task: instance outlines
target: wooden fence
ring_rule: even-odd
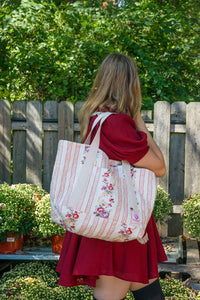
[[[31,101],[27,103],[23,101],[14,101],[12,108],[9,102],[1,99],[0,104],[0,183],[6,182],[11,183],[34,183],[49,191],[50,181],[59,139],[66,139],[72,141],[80,141],[80,135],[77,115],[82,103],[78,102],[74,105],[69,102],[63,102],[59,103],[52,101],[48,101],[43,105],[38,101]],[[176,102],[171,105],[164,101],[155,103],[154,108],[154,115],[152,119],[152,111],[142,111],[142,115],[147,125],[149,131],[153,132],[154,138],[160,147],[164,155],[167,167],[167,174],[162,178],[158,180],[160,185],[169,193],[173,202],[173,217],[169,221],[168,235],[174,236],[181,233],[180,219],[181,205],[184,198],[196,192],[200,192],[200,102],[194,102],[187,104],[183,102]]]

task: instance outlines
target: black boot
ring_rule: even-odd
[[[135,300],[164,300],[165,298],[165,297],[162,291],[159,280],[158,278],[157,280],[150,284],[142,288],[132,292],[134,296]]]

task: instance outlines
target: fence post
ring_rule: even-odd
[[[74,135],[74,107],[73,103],[63,101],[59,103],[58,110],[58,140],[63,139],[65,139],[69,141],[73,141]]]
[[[42,186],[42,104],[38,101],[31,101],[27,103],[27,124],[26,147],[26,179],[27,183],[31,183],[36,184],[40,186]]]
[[[200,102],[192,102],[187,104],[186,113],[186,141],[185,170],[185,197],[188,198],[191,194],[200,192]]]
[[[170,132],[170,105],[168,102],[164,101],[159,101],[154,104],[154,131],[153,136],[156,142],[160,148],[164,156],[165,161],[167,170],[166,175],[163,177],[158,179],[159,184],[164,190],[168,192],[169,182],[169,152]]]
[[[25,130],[13,130],[13,182],[14,184],[18,183],[22,183],[26,182],[26,128],[23,129]],[[26,119],[26,102],[24,101],[15,101],[13,104],[13,117],[15,118],[22,119]]]
[[[0,183],[7,182],[9,185],[11,181],[11,176],[10,172],[11,166],[11,109],[9,101],[5,100],[1,100],[0,103]]]
[[[48,193],[50,188],[50,183],[53,169],[55,158],[57,150],[58,137],[58,133],[50,128],[45,128],[44,131],[44,135],[43,156],[43,187]],[[48,122],[49,119],[58,119],[58,103],[54,101],[47,101],[44,105],[44,119]],[[45,123],[48,124],[52,124],[50,123]]]
[[[170,138],[170,154],[169,177],[169,193],[171,198],[174,205],[181,205],[184,198],[184,177],[185,155],[185,133],[171,133]],[[175,127],[175,124],[179,123],[185,124],[186,120],[186,103],[181,101],[175,102],[171,105],[171,122]],[[176,214],[172,214],[171,218],[168,222],[168,236],[177,236],[182,234],[182,225],[180,213]]]
[[[158,183],[164,190],[168,192],[169,182],[169,153],[170,131],[170,104],[167,102],[163,101],[159,101],[154,104],[154,129],[153,136],[156,142],[160,148],[163,154],[165,160],[167,171],[165,176],[161,178],[158,178]],[[160,237],[166,237],[168,234],[168,225],[169,224],[166,223],[162,224],[157,224],[158,229]]]

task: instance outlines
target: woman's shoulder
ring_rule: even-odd
[[[128,115],[123,113],[113,113],[106,119],[105,124],[105,126],[117,126],[117,128],[127,127],[134,128],[135,130],[136,126],[134,120]]]

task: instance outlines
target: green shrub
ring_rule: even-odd
[[[18,184],[10,186],[6,183],[0,185],[0,238],[1,242],[4,242],[6,237],[6,233],[10,233],[12,232],[17,236],[19,233],[28,234],[32,228],[35,222],[35,206],[36,200],[46,194],[44,190],[35,185],[23,184]]]
[[[190,235],[200,241],[200,193],[197,193],[193,195],[188,199],[185,199],[183,203],[184,215],[183,220],[184,226]]]
[[[180,281],[173,279],[163,279],[165,280],[160,280],[161,286],[165,297],[173,297],[172,299],[180,299],[184,300],[195,299],[200,299],[200,293],[196,292],[192,292],[192,290],[187,287],[183,286],[183,285]],[[168,298],[170,299],[172,298]]]
[[[108,1],[109,5],[105,8],[102,7],[102,1],[95,0],[77,1],[51,0],[45,1],[32,0],[10,1],[6,0],[1,10],[0,25],[0,99],[17,100],[56,100],[60,101],[67,100],[84,100],[88,93],[100,63],[108,53],[122,52],[131,56],[135,59],[138,65],[142,88],[145,109],[152,109],[154,102],[158,100],[177,101],[199,101],[199,67],[198,63],[199,45],[199,5],[198,1],[186,0],[179,5],[179,1],[161,1],[143,0],[139,1],[123,0],[120,6],[112,5],[112,1]]]
[[[47,237],[51,237],[52,235],[57,234],[61,235],[65,233],[66,230],[64,229],[59,225],[55,223],[51,220],[51,210],[50,195],[48,194],[41,199],[42,200],[36,201],[35,220],[35,225],[33,228],[33,234],[37,236]]]
[[[156,222],[160,222],[161,224],[165,222],[169,219],[169,216],[172,211],[172,202],[170,198],[169,199],[169,194],[166,192],[159,186],[158,185],[156,198],[155,202],[153,212],[155,219]]]
[[[69,288],[58,286],[58,275],[55,271],[57,262],[32,262],[30,263],[22,263],[15,266],[11,271],[4,273],[0,283],[0,299],[3,300],[11,299],[15,300],[19,299],[26,300],[93,300],[93,289],[87,286],[81,286]],[[166,297],[175,297],[175,299],[184,299],[182,300],[193,299],[195,300],[200,299],[200,293],[194,292],[188,288],[184,287],[181,282],[173,279],[163,279],[165,280],[160,280],[162,288]],[[125,298],[127,300],[134,300],[134,297],[130,291]]]

